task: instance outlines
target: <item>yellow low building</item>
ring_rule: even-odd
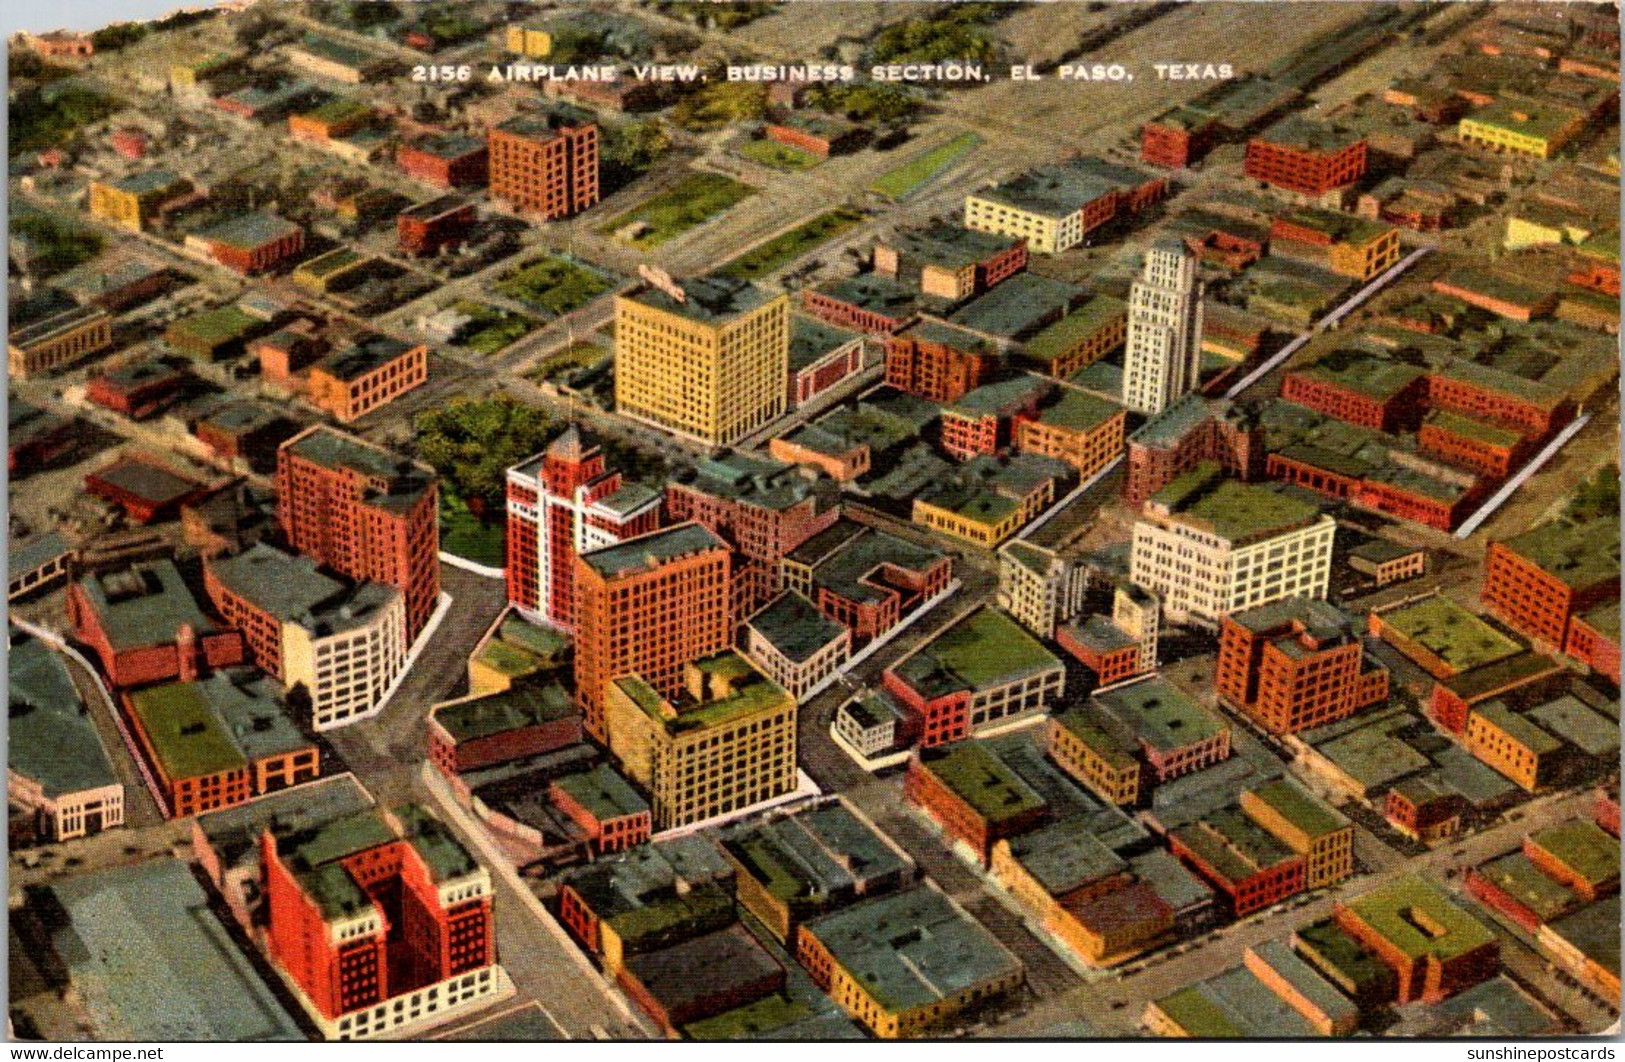
[[[89,189],[89,211],[94,216],[135,231],[141,231],[156,213],[160,205],[191,191],[193,187],[189,181],[167,170],[157,169],[129,176],[114,182],[92,182]]]
[[[1068,773],[1104,800],[1116,805],[1132,805],[1138,801],[1142,782],[1140,761],[1121,747],[1120,743],[1097,724],[1087,710],[1075,709],[1050,718],[1046,747],[1052,759]]]
[[[112,317],[100,307],[86,306],[63,311],[11,332],[8,337],[8,368],[12,378],[21,379],[62,368],[112,347]]]
[[[1457,136],[1463,143],[1541,158],[1549,158],[1574,139],[1586,125],[1586,115],[1579,110],[1520,97],[1504,97],[1460,119]]]
[[[547,31],[520,25],[507,26],[505,33],[505,48],[511,54],[531,58],[544,58],[550,54],[552,43],[551,36]]]
[[[1334,884],[1351,876],[1354,871],[1353,824],[1333,808],[1294,782],[1285,779],[1242,793],[1240,803],[1244,813],[1306,860],[1306,888],[1313,889]]]

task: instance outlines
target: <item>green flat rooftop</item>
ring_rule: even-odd
[[[1043,797],[987,747],[975,741],[963,741],[921,752],[922,765],[954,793],[973,808],[990,826],[1038,811],[1047,805]]]
[[[1167,750],[1182,748],[1211,739],[1230,727],[1223,718],[1203,706],[1180,689],[1162,678],[1153,678],[1097,694],[1093,700],[1102,710],[1132,730],[1138,740],[1156,749]]]
[[[1576,894],[1538,869],[1523,852],[1516,852],[1491,861],[1477,868],[1476,873],[1531,911],[1543,923],[1574,909],[1580,902]]]
[[[797,663],[805,661],[840,638],[847,630],[844,626],[831,620],[808,599],[793,591],[787,591],[747,620],[747,624],[787,659]]]
[[[1381,615],[1382,622],[1404,637],[1419,644],[1459,674],[1515,656],[1522,651],[1522,646],[1464,607],[1441,595],[1435,595]]]
[[[522,683],[501,692],[478,698],[440,706],[434,713],[434,719],[460,743],[563,719],[575,711],[570,696],[557,681],[543,684]]]
[[[245,768],[247,760],[222,721],[210,706],[198,684],[181,682],[146,688],[129,695],[130,709],[152,742],[155,755],[166,777],[172,780],[202,777]]]
[[[925,677],[929,672],[936,671],[950,677],[962,688],[980,691],[991,689],[1037,673],[1062,667],[1061,661],[1008,615],[994,608],[982,607],[944,631],[915,654],[896,666],[905,679],[914,676]]]
[[[1517,445],[1523,437],[1520,432],[1462,415],[1450,410],[1438,409],[1429,413],[1425,419],[1425,423],[1445,432],[1473,441],[1492,446],[1509,449]]]
[[[1600,518],[1579,523],[1562,520],[1547,523],[1500,543],[1503,547],[1535,564],[1543,571],[1575,590],[1587,590],[1620,576],[1620,525],[1616,519]]]
[[[1235,808],[1224,808],[1174,831],[1170,836],[1194,853],[1216,873],[1232,884],[1239,883],[1259,873],[1299,857],[1292,850]]]
[[[1268,805],[1290,823],[1300,829],[1311,839],[1317,839],[1351,826],[1350,821],[1334,808],[1295,782],[1285,778],[1250,791],[1253,797]]]
[[[601,821],[633,815],[649,811],[649,805],[626,780],[606,764],[600,764],[591,770],[568,774],[554,780],[553,784],[557,786]]]
[[[1347,908],[1406,956],[1415,959],[1430,955],[1442,960],[1448,960],[1495,941],[1495,935],[1472,915],[1454,902],[1438,887],[1415,875],[1407,875],[1347,903]],[[1431,929],[1425,932],[1418,924],[1417,915],[1424,915]]]
[[[1090,394],[1064,386],[1055,402],[1039,411],[1038,422],[1042,424],[1074,431],[1089,431],[1122,414],[1123,407]]]
[[[1594,885],[1600,885],[1620,877],[1620,841],[1590,820],[1576,820],[1545,829],[1529,836],[1529,843],[1546,852],[1581,879]]]
[[[1152,503],[1166,507],[1176,520],[1194,524],[1232,542],[1243,542],[1284,532],[1313,522],[1321,514],[1315,506],[1266,487],[1248,484],[1226,478],[1216,464],[1204,464],[1182,475],[1152,496]]]
[[[1389,399],[1425,375],[1425,370],[1419,367],[1372,355],[1340,356],[1343,352],[1335,353],[1312,366],[1296,371],[1298,375],[1327,382],[1379,400]]]
[[[1024,346],[1024,352],[1029,358],[1048,363],[1072,352],[1103,330],[1126,321],[1128,305],[1122,300],[1108,295],[1095,295],[1077,309],[1034,335]]]
[[[709,674],[722,674],[732,682],[732,695],[698,704],[685,693],[672,700],[666,699],[638,675],[628,675],[613,681],[646,715],[674,736],[697,730],[711,729],[794,703],[790,694],[759,671],[740,654],[730,649],[690,664]]]
[[[233,305],[227,305],[184,318],[170,326],[170,333],[201,342],[211,346],[219,346],[244,336],[259,326],[261,322]]]

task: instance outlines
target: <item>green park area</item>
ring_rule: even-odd
[[[647,228],[631,242],[642,248],[654,247],[721,214],[757,191],[754,187],[717,174],[695,173],[682,179],[678,184],[621,215],[600,230],[600,234],[611,235],[640,222]]]
[[[849,208],[839,208],[823,214],[748,251],[725,264],[719,271],[725,275],[753,280],[769,274],[858,223],[863,218],[860,213]]]
[[[558,382],[576,371],[593,366],[609,356],[609,352],[603,347],[587,342],[573,342],[545,356],[524,376],[534,382]]]
[[[487,304],[464,300],[456,303],[453,308],[456,313],[469,316],[471,320],[461,328],[454,339],[455,343],[477,353],[488,356],[497,352],[527,335],[540,326],[541,321],[526,315]]]
[[[602,273],[562,256],[550,256],[517,271],[495,284],[495,292],[552,316],[562,316],[578,309],[615,287],[615,283]]]
[[[893,200],[904,199],[954,164],[981,142],[981,138],[973,133],[966,133],[944,144],[923,153],[884,174],[870,185],[870,190]]]
[[[740,155],[759,164],[782,170],[792,171],[806,169],[816,165],[823,160],[810,152],[767,138],[759,138],[751,141],[737,150]]]
[[[461,497],[450,487],[443,484],[440,501],[440,548],[446,552],[481,565],[500,568],[504,562],[504,532],[502,523],[483,521],[471,511]]]

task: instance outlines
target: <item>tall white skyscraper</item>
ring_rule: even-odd
[[[1141,277],[1132,285],[1129,304],[1123,399],[1126,407],[1151,416],[1161,412],[1181,396],[1196,389],[1200,381],[1203,285],[1198,275],[1197,259],[1182,243],[1164,242],[1148,251]]]

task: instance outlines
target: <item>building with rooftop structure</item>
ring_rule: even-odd
[[[313,405],[329,413],[341,423],[348,424],[428,381],[428,346],[420,344],[413,345],[388,336],[373,334],[311,365],[306,378],[306,392]]]
[[[992,380],[1004,358],[999,343],[992,337],[931,317],[922,317],[888,339],[885,353],[886,383],[900,390],[942,404],[956,402],[969,392]]]
[[[649,840],[652,833],[652,816],[649,804],[620,774],[606,764],[599,764],[589,770],[567,773],[549,782],[549,797],[553,804],[586,833],[593,852],[598,855],[626,850]]]
[[[1155,165],[1178,169],[1190,166],[1202,159],[1220,140],[1221,129],[1218,117],[1202,107],[1190,104],[1181,104],[1144,123],[1140,131],[1140,157],[1142,161]]]
[[[995,843],[1026,832],[1049,816],[1050,810],[1044,798],[988,746],[973,739],[917,748],[909,760],[903,795],[939,823],[950,839],[964,842],[984,865],[988,865]]]
[[[177,516],[181,506],[195,499],[204,490],[201,483],[179,474],[143,455],[123,457],[87,475],[83,483],[87,493],[102,498],[121,509],[135,523],[145,525],[168,520]]]
[[[1489,612],[1545,649],[1565,648],[1577,617],[1618,598],[1620,582],[1620,539],[1618,522],[1607,516],[1588,521],[1554,520],[1508,539],[1491,542],[1486,552],[1480,601]]]
[[[183,861],[165,856],[138,863],[59,878],[48,889],[61,914],[51,929],[51,944],[77,997],[82,1000],[97,1035],[111,1039],[152,1041],[303,1041],[304,1032],[213,911],[208,896]]]
[[[773,295],[747,281],[714,275],[677,282],[651,273],[660,283],[650,283],[615,297],[615,397],[618,412],[713,446],[729,446],[779,418],[787,408],[789,389],[790,314],[788,296]]]
[[[235,305],[228,304],[183,317],[169,325],[163,333],[164,343],[175,351],[202,362],[219,362],[235,358],[246,349],[246,344],[265,328],[263,322]]]
[[[193,378],[184,369],[156,358],[130,362],[96,374],[87,381],[86,400],[137,420],[150,417],[186,388]]]
[[[691,938],[665,948],[632,955],[621,966],[616,977],[619,987],[669,1035],[675,1036],[680,1027],[714,1017],[766,998],[780,998],[787,976],[784,968],[743,925],[736,923],[725,928]]]
[[[1457,137],[1462,143],[1495,151],[1526,155],[1543,159],[1550,158],[1570,142],[1585,128],[1587,117],[1585,111],[1547,100],[1541,100],[1519,95],[1507,95],[1474,110],[1462,117],[1457,126]]]
[[[1306,889],[1306,860],[1239,809],[1225,808],[1172,831],[1167,837],[1172,854],[1191,867],[1225,897],[1230,912],[1238,918],[1273,905]]]
[[[125,692],[122,697],[132,753],[150,768],[169,817],[178,818],[222,809],[317,777],[320,772],[320,751],[290,719],[279,689],[248,671],[222,671],[201,679],[184,680]]]
[[[185,246],[206,253],[222,266],[244,275],[264,272],[298,254],[304,248],[305,232],[300,226],[267,212],[253,212],[238,215],[185,237]]]
[[[734,867],[710,839],[691,833],[634,847],[565,874],[559,885],[559,918],[572,934],[591,953],[599,958],[606,973],[616,974],[627,957],[663,948],[734,924],[737,920],[732,887]]]
[[[896,1039],[923,1034],[952,1021],[955,1015],[978,1001],[1000,997],[1019,987],[1026,973],[1020,962],[953,900],[930,885],[867,900],[804,924],[797,939],[796,955],[812,977],[846,1012],[881,1039]]]
[[[806,152],[819,158],[855,151],[870,139],[868,132],[860,126],[837,116],[804,113],[789,111],[775,121],[770,121],[763,126],[763,133],[766,138]]]
[[[1399,1003],[1422,1001],[1435,1004],[1494,975],[1499,967],[1499,948],[1494,934],[1472,915],[1455,903],[1438,887],[1409,874],[1347,902],[1338,902],[1332,915],[1338,927],[1391,968],[1397,979],[1396,992]]]
[[[609,745],[630,777],[649,792],[655,829],[666,830],[726,814],[790,793],[796,786],[796,700],[737,652],[727,650],[687,662],[682,671],[682,686],[676,694],[663,694],[636,673],[613,679],[606,690],[605,711]]]
[[[1169,617],[1213,624],[1225,615],[1294,596],[1323,597],[1328,587],[1335,520],[1307,503],[1268,488],[1239,483],[1224,476],[1218,465],[1203,463],[1150,497],[1133,532],[1130,573],[1134,582],[1158,594]]]
[[[268,958],[277,966],[325,1037],[338,1040],[373,1039],[396,1030],[425,1028],[490,1002],[512,989],[496,958],[491,876],[440,822],[419,806],[407,805],[391,811],[375,809],[282,836],[266,829],[259,841],[266,919],[264,940]]]
[[[1160,632],[1160,603],[1155,595],[1130,582],[1119,582],[1113,589],[1112,610],[1110,614],[1095,613],[1084,619],[1059,624],[1054,633],[1055,641],[1095,676],[1095,689],[1106,688],[1155,671],[1158,665],[1158,644]]]
[[[282,444],[278,451],[277,477],[278,523],[290,546],[343,576],[386,584],[400,590],[405,600],[407,639],[416,640],[436,608],[439,600],[438,482],[432,470],[351,435],[318,424]]]
[[[124,823],[124,789],[84,703],[75,688],[63,656],[34,637],[14,632],[9,648],[8,800],[32,817],[32,827],[39,840],[52,843],[95,834]]]
[[[1590,902],[1620,890],[1620,842],[1595,823],[1584,819],[1577,819],[1543,829],[1526,837],[1523,846],[1524,855],[1545,875],[1574,892],[1583,901]]]
[[[726,543],[701,525],[687,522],[577,555],[575,563],[575,694],[583,709],[587,732],[602,741],[608,736],[605,706],[612,680],[634,674],[661,696],[676,696],[682,688],[684,669],[691,661],[714,654],[732,644],[734,631],[731,553]]]
[[[312,558],[291,556],[260,541],[238,555],[210,559],[205,565],[205,588],[216,609],[234,627],[241,630],[254,663],[289,688],[301,688],[309,699],[309,726],[320,732],[375,716],[383,707],[383,698],[403,671],[408,646],[403,595],[392,586],[370,582],[349,585],[320,573]]]
[[[1350,877],[1355,869],[1353,845],[1354,829],[1352,822],[1334,808],[1295,781],[1284,778],[1241,792],[1240,808],[1254,821],[1305,859],[1305,888],[1314,889],[1335,884]]]
[[[943,630],[906,658],[886,670],[881,684],[908,713],[910,733],[923,748],[962,739],[988,727],[1040,712],[1064,693],[1065,665],[1004,612],[984,606]]]
[[[952,559],[941,552],[843,518],[786,554],[781,563],[786,588],[805,595],[827,616],[851,630],[855,647],[889,631],[915,606],[936,596],[948,586],[952,573]]]
[[[1087,480],[1121,458],[1125,449],[1126,411],[1114,403],[1070,387],[1061,387],[1051,396],[1051,400],[1040,404],[1032,417],[1018,420],[1014,428],[1014,442],[1018,451],[1060,460],[1072,466],[1081,480]]]
[[[673,522],[696,521],[732,545],[736,552],[733,574],[739,616],[753,611],[780,590],[780,564],[785,555],[836,521],[840,514],[838,491],[833,483],[794,465],[733,451],[698,461],[692,474],[680,473],[665,484],[665,512]]]
[[[1245,482],[1263,477],[1265,453],[1265,434],[1250,410],[1226,399],[1209,399],[1193,392],[1178,399],[1128,436],[1128,466],[1124,489],[1128,505],[1138,508],[1153,494],[1203,462],[1216,462],[1229,474]]]
[[[1040,638],[1052,637],[1058,623],[1078,613],[1082,607],[1088,584],[1088,573],[1076,560],[1065,558],[1053,551],[1018,538],[1007,543],[998,550],[999,574],[998,605]]]
[[[598,202],[600,166],[598,128],[588,113],[565,105],[554,105],[541,112],[526,112],[491,128],[488,134],[488,168],[491,194],[510,203],[514,208],[551,220],[577,214]]]
[[[165,559],[110,572],[85,574],[68,589],[67,610],[74,639],[92,649],[114,689],[180,678],[189,679],[205,671],[241,664],[244,658],[244,644],[240,632],[221,627],[205,614],[174,562]]]
[[[1051,758],[1071,776],[1114,805],[1133,805],[1156,786],[1223,761],[1232,753],[1230,724],[1163,679],[1154,677],[1096,692],[1086,704],[1071,707],[1051,719],[1045,745]]]
[[[955,470],[923,486],[912,499],[911,522],[988,549],[996,548],[1041,514],[1061,492],[1060,487],[1074,477],[1072,468],[1060,460],[1032,453],[1018,453],[1001,458],[983,454],[968,461]]]
[[[1426,371],[1421,367],[1360,352],[1336,352],[1312,365],[1288,373],[1282,380],[1281,398],[1315,410],[1342,421],[1385,433],[1416,429],[1420,421],[1428,388]]]
[[[1142,272],[1130,290],[1124,366],[1123,405],[1151,417],[1161,413],[1181,397],[1200,388],[1204,284],[1200,278],[1197,259],[1183,244],[1164,241],[1147,251]]]
[[[88,208],[91,215],[134,231],[142,231],[159,213],[165,204],[190,194],[193,190],[192,182],[166,169],[151,169],[110,182],[92,181],[89,188]]]
[[[177,275],[163,261],[144,253],[120,250],[94,258],[53,278],[52,287],[67,294],[81,305],[94,305],[115,313],[148,302],[178,283]]]
[[[974,231],[947,224],[936,224],[920,229],[904,230],[878,240],[873,250],[874,272],[918,289],[924,294],[956,302],[993,287],[1026,267],[1027,247],[1023,240]]]
[[[718,836],[722,852],[735,869],[734,881],[737,899],[783,943],[794,946],[801,923],[867,898],[906,887],[918,874],[912,858],[842,798],[834,797],[726,827]]]
[[[573,424],[541,453],[508,470],[506,493],[507,523],[505,569],[509,602],[522,612],[560,630],[571,631],[575,623],[575,558],[579,553],[608,546],[655,530],[660,520],[660,494],[642,484],[625,482],[620,472],[608,470],[601,446]]]
[[[1527,933],[1536,934],[1542,925],[1578,908],[1582,901],[1575,891],[1545,873],[1521,850],[1494,859],[1468,870],[1465,879],[1467,891],[1480,903],[1515,923]]]
[[[1371,612],[1367,620],[1367,629],[1436,679],[1447,680],[1516,656],[1524,649],[1517,641],[1464,607],[1438,593]]]
[[[22,379],[64,368],[112,347],[112,316],[99,306],[91,305],[66,309],[8,331],[8,370],[13,378]]]
[[[476,211],[473,201],[461,195],[446,194],[413,205],[397,214],[397,242],[402,253],[417,256],[439,254],[444,248],[460,246],[468,240],[476,221]]]
[[[1214,682],[1221,700],[1246,714],[1271,733],[1287,734],[1335,721],[1388,698],[1388,672],[1365,662],[1363,649],[1350,618],[1328,603],[1309,598],[1296,597],[1225,616],[1220,625],[1220,642]]]
[[[8,554],[8,602],[27,596],[69,574],[77,555],[77,549],[66,537],[54,531],[12,541]]]
[[[744,652],[771,679],[786,689],[798,702],[838,671],[850,656],[852,635],[849,628],[831,619],[802,594],[786,590],[746,620],[744,626]]]
[[[792,316],[789,355],[790,405],[795,408],[805,406],[864,369],[868,346],[864,335],[845,328],[840,328],[801,313]]]
[[[1292,116],[1274,124],[1247,142],[1244,171],[1247,176],[1307,197],[1318,198],[1358,181],[1367,170],[1367,144],[1364,137],[1330,123]]]

